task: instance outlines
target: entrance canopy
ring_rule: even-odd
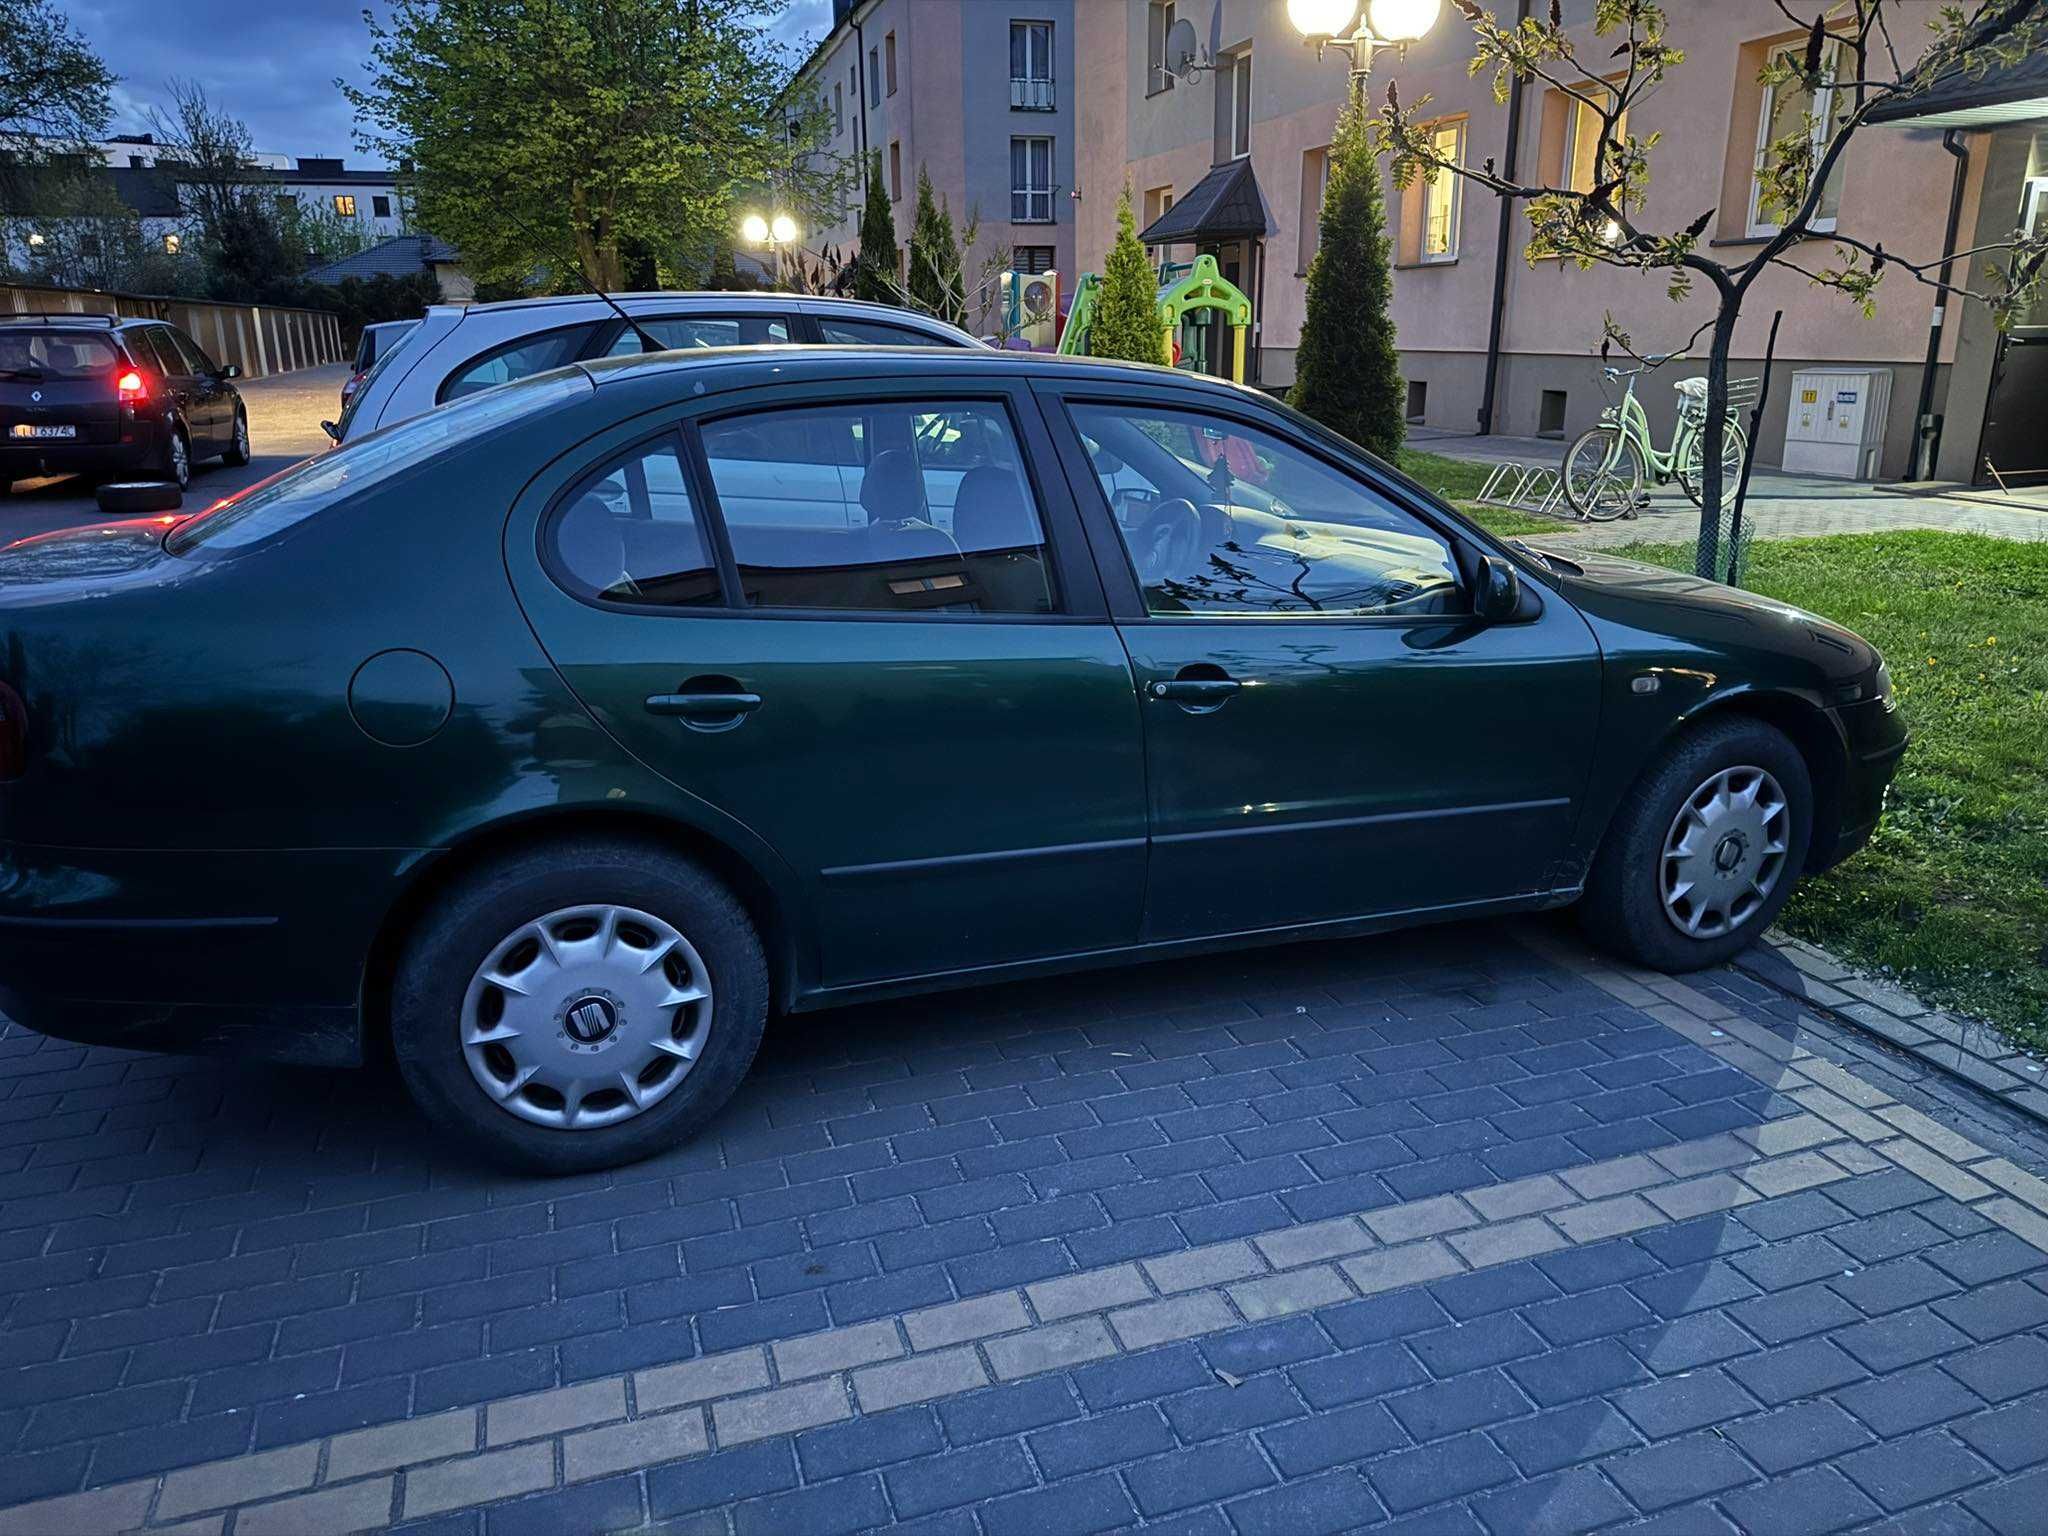
[[[1913,127],[1986,127],[2048,117],[2048,49],[2032,49],[2011,65],[1995,65],[1976,74],[1954,63],[1923,81],[1917,68],[1908,74],[1909,89],[1874,105],[1866,121],[1895,123]]]
[[[1264,200],[1248,157],[1214,167],[1182,197],[1138,235],[1141,242],[1149,246],[1190,243],[1205,244],[1252,237],[1263,238],[1267,228]]]

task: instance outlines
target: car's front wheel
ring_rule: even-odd
[[[494,1158],[540,1173],[564,1174],[627,1163],[666,1149],[700,1129],[730,1098],[759,1049],[769,1003],[763,948],[743,907],[720,882],[689,861],[647,846],[605,839],[575,839],[537,847],[478,869],[437,898],[403,953],[392,984],[393,1049],[408,1089],[431,1120],[459,1131]]]
[[[1581,908],[1582,919],[1596,941],[1641,963],[1666,971],[1685,971],[1722,962],[1752,942],[1776,917],[1803,871],[1812,823],[1813,792],[1809,772],[1799,750],[1783,733],[1760,721],[1730,718],[1701,724],[1680,737],[1638,780],[1613,818],[1593,867]]]

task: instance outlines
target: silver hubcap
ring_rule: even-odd
[[[174,478],[181,485],[185,483],[189,475],[189,454],[182,437],[174,434],[171,443],[171,461]]]
[[[1753,766],[1738,766],[1714,774],[1689,796],[1669,826],[1661,860],[1660,889],[1664,911],[1676,928],[1689,937],[1705,939],[1723,935],[1742,925],[1767,900],[1782,874],[1790,829],[1789,807],[1782,789],[1771,773]]]
[[[238,417],[235,424],[235,440],[236,448],[239,454],[246,457],[248,453],[249,443],[247,423],[245,419]]]
[[[647,1110],[671,1093],[693,1068],[708,1040],[713,1004],[710,974],[697,951],[674,926],[645,912],[616,905],[586,905],[558,910],[516,929],[496,945],[471,979],[462,1007],[461,1029],[465,1058],[479,1086],[506,1110],[535,1124],[574,1131],[616,1124]]]

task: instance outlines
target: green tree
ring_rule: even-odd
[[[1391,459],[1405,436],[1405,398],[1389,305],[1392,286],[1381,179],[1364,107],[1354,103],[1342,112],[1329,152],[1328,180],[1319,219],[1320,243],[1308,271],[1305,315],[1296,359],[1297,379],[1288,399],[1293,406],[1372,452]]]
[[[921,164],[909,254],[909,293],[913,306],[932,316],[955,325],[965,325],[966,305],[962,285],[962,262],[960,246],[947,205],[936,197],[926,169]]]
[[[171,111],[150,114],[161,174],[175,182],[179,205],[188,225],[188,245],[195,247],[207,267],[209,292],[216,297],[241,300],[256,298],[272,284],[297,278],[307,267],[307,248],[296,209],[284,209],[256,163],[250,133],[242,121],[212,103],[201,85],[170,81]]]
[[[635,260],[651,260],[664,281],[690,270],[732,224],[737,196],[762,184],[787,189],[803,213],[824,175],[810,168],[823,120],[812,105],[791,119],[785,98],[790,56],[765,31],[778,0],[395,0],[388,23],[371,18],[370,84],[338,83],[357,111],[362,148],[413,166],[418,224],[460,248],[471,271],[483,280],[506,280],[545,270],[557,285],[618,286]]]
[[[1091,356],[1162,364],[1169,363],[1164,332],[1158,318],[1158,276],[1138,239],[1128,186],[1124,187],[1118,206],[1118,235],[1107,258],[1087,347]]]
[[[902,295],[898,277],[899,257],[892,206],[883,181],[880,151],[870,152],[866,194],[859,230],[859,250],[855,258],[852,296],[860,300],[889,304],[901,304]]]
[[[83,146],[103,136],[110,116],[109,91],[116,79],[88,44],[71,31],[70,22],[47,0],[0,0],[0,153],[14,163],[33,162],[49,152]]]

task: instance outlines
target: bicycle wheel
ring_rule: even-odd
[[[1562,476],[1567,500],[1582,517],[1595,521],[1607,521],[1621,516],[1635,507],[1647,473],[1641,450],[1632,438],[1612,426],[1602,425],[1588,430],[1575,440],[1565,457]]]
[[[1742,428],[1730,420],[1724,428],[1722,451],[1723,505],[1732,504],[1733,490],[1739,476],[1746,452],[1747,440]],[[1704,450],[1704,432],[1695,432],[1688,440],[1684,450],[1678,457],[1676,475],[1685,493],[1695,505],[1700,505]]]

